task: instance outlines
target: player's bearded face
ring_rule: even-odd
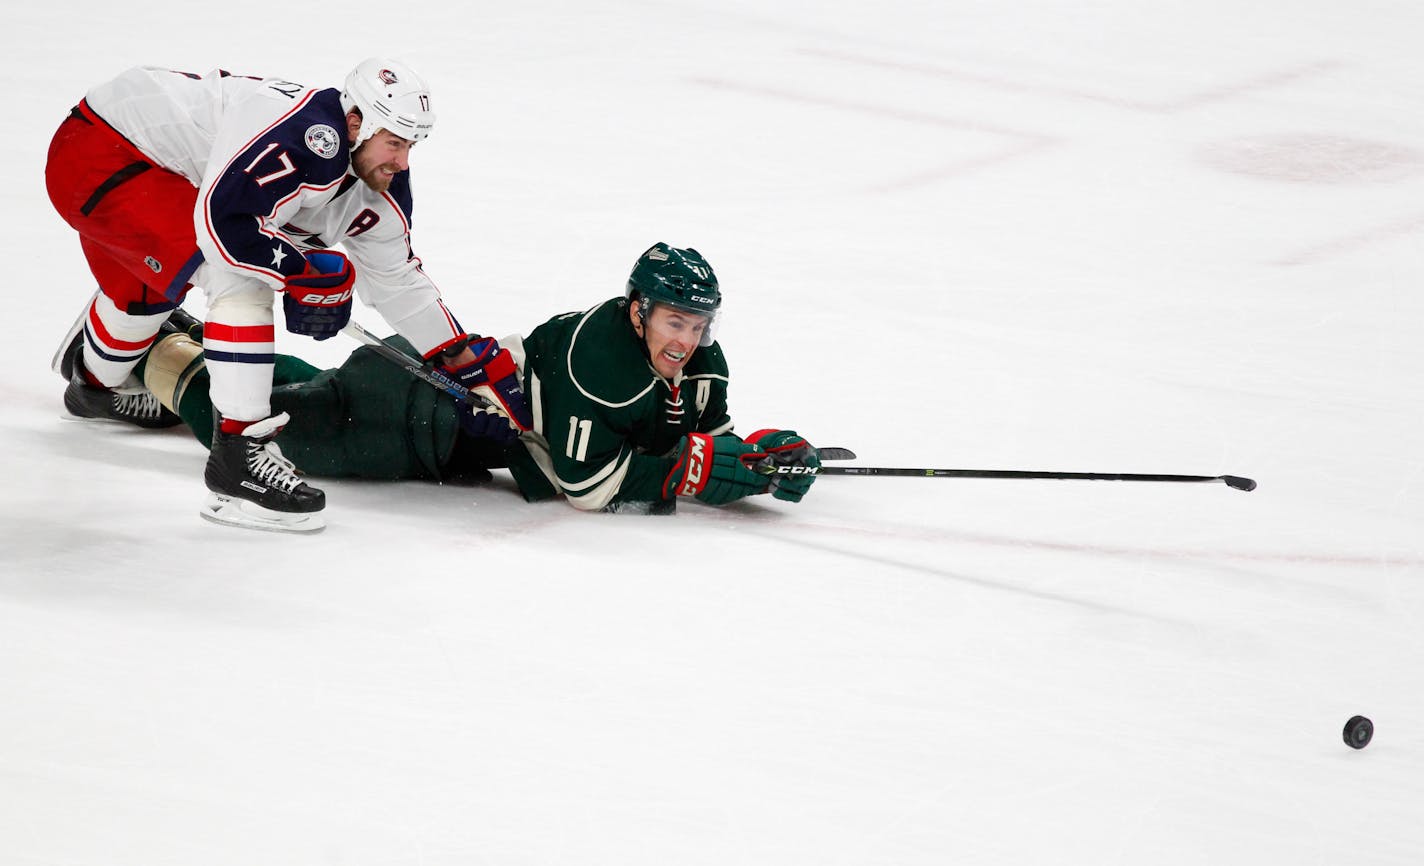
[[[414,143],[381,128],[352,153],[352,167],[355,174],[377,193],[386,191],[396,174],[408,170],[410,151]]]
[[[634,310],[634,325],[644,338],[648,347],[650,360],[660,376],[671,378],[684,367],[698,346],[710,321],[705,317],[659,304],[654,304],[645,321],[640,323]]]

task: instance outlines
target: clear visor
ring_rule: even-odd
[[[719,316],[715,313],[710,317],[700,312],[694,312],[660,302],[653,304],[645,319],[645,328],[662,340],[673,341],[690,347],[695,346],[708,347],[715,341]]]

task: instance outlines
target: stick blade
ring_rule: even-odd
[[[1229,475],[1221,476],[1221,480],[1228,486],[1232,488],[1249,492],[1255,490],[1257,486],[1257,482],[1253,479],[1242,477]]]
[[[851,449],[840,447],[824,447],[816,449],[817,455],[821,460],[852,460],[857,459],[857,455]]]

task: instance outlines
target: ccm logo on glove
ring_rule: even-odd
[[[695,434],[688,437],[685,454],[686,464],[682,484],[677,491],[678,496],[694,495],[702,491],[704,484],[704,474],[707,469],[706,462],[709,455],[708,443],[709,437]]]
[[[669,499],[679,496],[693,496],[706,504],[721,505],[748,496],[764,492],[768,486],[768,479],[749,467],[748,463],[766,457],[765,451],[755,445],[745,443],[734,435],[713,436],[691,432],[684,439],[674,458],[674,463],[663,484],[663,497]]]
[[[778,465],[774,463],[768,464],[759,464],[759,470],[762,474],[771,475],[817,475],[820,471],[820,467],[797,465]]]

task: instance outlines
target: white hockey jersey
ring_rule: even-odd
[[[241,278],[281,291],[284,277],[304,270],[303,251],[341,246],[356,266],[356,294],[426,356],[464,336],[464,330],[444,306],[438,288],[425,274],[409,243],[413,202],[408,171],[397,174],[386,193],[375,192],[352,172],[350,148],[338,90],[311,88],[281,79],[235,76],[218,69],[204,76],[139,66],[88,92],[86,104],[159,166],[185,176],[199,189],[194,219],[197,242],[205,264],[194,281],[216,270],[222,279]]]

